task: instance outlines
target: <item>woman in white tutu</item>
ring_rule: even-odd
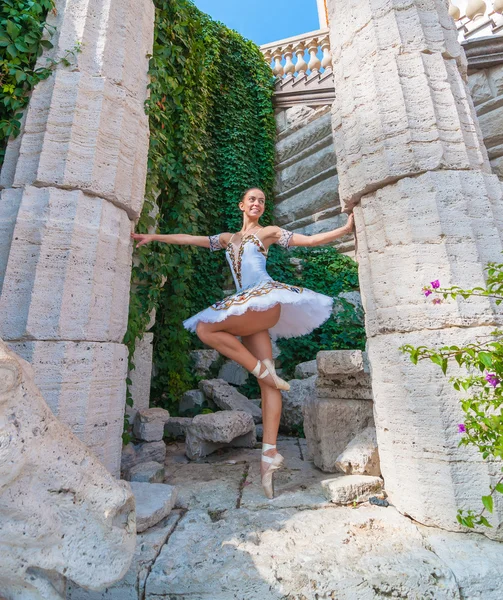
[[[353,227],[353,215],[349,216],[346,226],[331,231],[310,236],[289,232],[277,226],[262,227],[258,222],[265,209],[265,194],[258,188],[251,188],[243,194],[239,207],[243,214],[243,225],[241,231],[233,234],[227,232],[212,236],[132,234],[139,246],[155,241],[171,244],[200,246],[214,251],[225,249],[236,287],[236,292],[184,321],[184,328],[197,333],[201,341],[228,358],[234,360],[257,377],[261,389],[263,420],[263,438],[261,471],[264,490],[268,499],[273,497],[272,475],[283,463],[283,457],[277,452],[276,443],[281,413],[282,402],[280,390],[289,390],[289,384],[277,376],[272,359],[271,338],[300,336],[309,333],[328,319],[332,311],[333,298],[307,289],[274,281],[265,270],[269,245],[276,243],[286,248],[294,246],[317,246],[329,243],[351,232]]]

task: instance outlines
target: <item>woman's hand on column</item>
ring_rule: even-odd
[[[355,214],[351,213],[348,216],[348,218],[347,223],[343,227],[348,235],[350,233],[353,231],[354,227],[354,215]]]
[[[134,240],[138,241],[136,248],[137,246],[137,248],[153,241],[155,241],[156,235],[154,234],[143,234],[131,233],[131,238]]]

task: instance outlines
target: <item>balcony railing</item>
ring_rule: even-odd
[[[332,60],[328,28],[318,30],[261,46],[261,50],[265,58],[270,65],[276,79],[275,106],[280,107],[291,106],[298,103],[307,103],[313,105],[330,103],[334,97],[334,88],[332,68]]]

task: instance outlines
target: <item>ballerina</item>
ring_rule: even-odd
[[[333,298],[307,289],[273,280],[266,271],[266,262],[269,246],[276,243],[285,248],[296,246],[312,247],[330,243],[353,230],[353,214],[349,215],[346,225],[334,230],[309,236],[290,232],[277,226],[260,226],[259,220],[265,210],[265,194],[261,189],[253,187],[244,192],[238,207],[243,214],[243,225],[241,231],[234,233],[227,232],[209,236],[196,236],[184,234],[131,234],[139,247],[153,241],[171,244],[200,246],[215,251],[225,249],[227,258],[237,291],[184,321],[184,328],[196,333],[201,341],[242,366],[257,377],[261,391],[263,418],[263,439],[261,465],[262,483],[266,497],[274,498],[273,474],[283,464],[283,458],[276,449],[276,444],[282,405],[281,390],[289,391],[290,385],[277,375],[272,358],[271,339],[299,336],[307,334],[325,322],[332,313]]]

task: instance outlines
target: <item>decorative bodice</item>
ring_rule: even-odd
[[[260,239],[255,234],[251,234],[244,237],[238,245],[230,242],[226,249],[226,257],[230,266],[236,288],[239,291],[250,287],[262,282],[272,280],[266,270],[267,251]]]

